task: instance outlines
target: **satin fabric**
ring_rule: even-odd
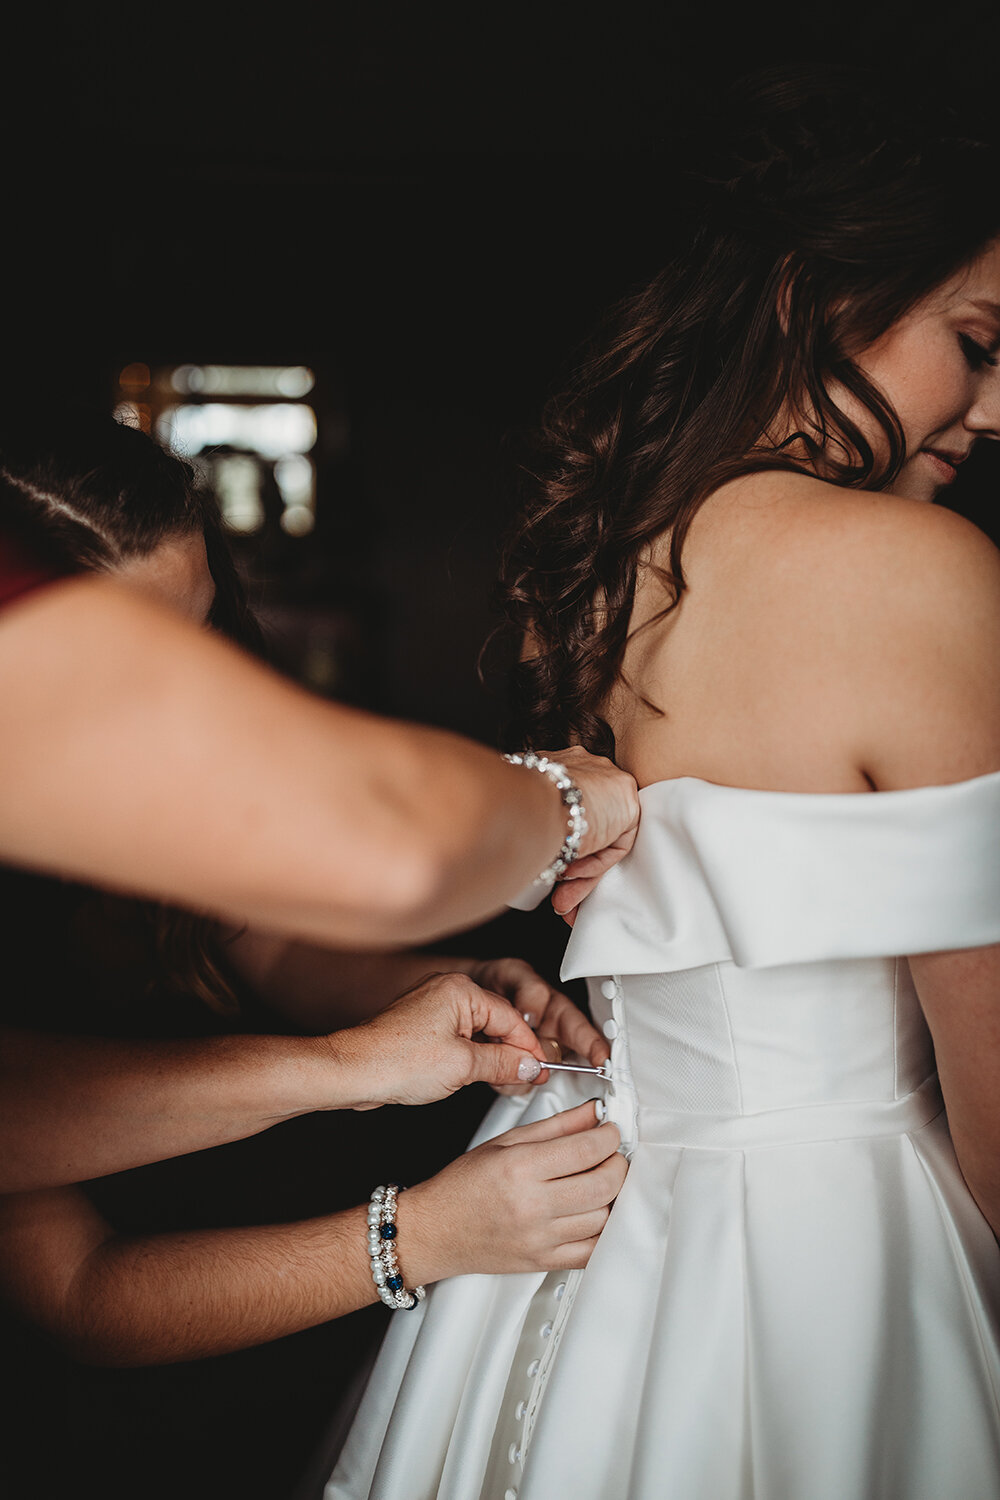
[[[562,977],[587,976],[593,1016],[613,1040],[608,1106],[631,1162],[627,1179],[585,1273],[459,1278],[433,1288],[419,1312],[395,1315],[368,1390],[327,1490],[326,1500],[936,1500],[995,1500],[1000,1494],[1000,1252],[964,1184],[950,1142],[927,1031],[903,954],[1000,942],[1000,773],[951,786],[855,796],[821,796],[744,791],[687,779],[647,787],[637,847],[584,904],[570,940]],[[528,1100],[499,1099],[476,1139],[571,1105],[595,1091],[564,1075]]]

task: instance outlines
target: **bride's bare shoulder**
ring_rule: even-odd
[[[885,787],[962,779],[1000,766],[1000,552],[981,530],[962,516],[932,504],[882,494],[846,490],[800,475],[768,474],[737,482],[711,499],[705,518],[715,535],[706,538],[714,551],[723,530],[741,540],[743,572],[757,577],[754,610],[766,634],[795,635],[825,692],[837,699],[858,760],[874,784]]]
[[[876,573],[887,586],[894,582],[903,590],[918,584],[927,566],[932,567],[939,583],[954,573],[966,586],[977,576],[988,586],[999,577],[1000,553],[983,532],[967,519],[933,504],[870,491],[847,489],[804,475],[771,471],[739,478],[716,492],[704,505],[704,524],[714,543],[726,534],[759,553],[761,564],[769,557],[791,585],[795,580],[797,562],[802,564],[811,587],[817,582],[814,564],[822,561],[821,575],[840,580],[843,570],[856,570],[861,580],[870,581]]]
[[[687,552],[694,582],[700,577],[722,584],[748,614],[785,626],[800,614],[806,627],[829,611],[836,613],[841,634],[892,631],[894,620],[901,624],[915,611],[931,626],[946,628],[1000,607],[1000,551],[978,527],[958,514],[929,503],[881,493],[847,489],[799,474],[769,472],[740,478],[711,495],[693,521]]]

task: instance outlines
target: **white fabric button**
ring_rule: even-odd
[[[566,1288],[566,1283],[564,1282],[557,1285],[554,1291],[554,1296],[556,1300],[560,1300],[565,1292]]]
[[[543,1324],[540,1330],[540,1335],[543,1339],[547,1339],[550,1335],[552,1331],[553,1325],[551,1321],[548,1321]]]
[[[603,997],[609,1000],[614,1000],[618,993],[618,987],[616,983],[613,979],[603,980],[600,986],[600,991]]]
[[[520,1458],[520,1451],[516,1442],[512,1442],[509,1447],[508,1452],[508,1459],[511,1464],[516,1463]]]
[[[523,1399],[518,1402],[514,1415],[517,1421],[521,1421],[523,1418],[527,1409],[527,1402]]]
[[[614,1019],[610,1018],[604,1023],[603,1030],[603,1034],[608,1040],[612,1040],[617,1036],[619,1028]]]
[[[540,1360],[536,1358],[537,1359],[532,1360],[527,1369],[528,1378],[533,1378],[537,1374],[540,1367]]]
[[[504,1500],[517,1500],[517,1492],[514,1488],[509,1488],[505,1491]]]

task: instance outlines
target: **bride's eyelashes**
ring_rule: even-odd
[[[984,346],[968,334],[961,333],[957,336],[959,344],[966,359],[972,369],[978,370],[985,366],[996,367],[998,363],[997,357],[991,354],[988,348]]]

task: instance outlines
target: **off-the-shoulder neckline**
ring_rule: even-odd
[[[799,801],[848,802],[870,802],[874,799],[908,797],[922,794],[947,792],[983,783],[1000,781],[1000,769],[974,777],[952,782],[864,792],[796,792],[772,789],[740,787],[692,776],[682,776],[654,781],[640,788],[639,794],[641,798],[652,792],[686,786],[702,789],[711,794],[741,795],[750,798],[787,799]]]

